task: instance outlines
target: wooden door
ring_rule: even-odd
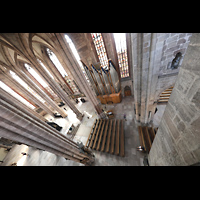
[[[127,96],[131,96],[131,88],[129,86],[125,86],[124,91],[124,95]]]

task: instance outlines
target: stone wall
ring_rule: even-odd
[[[180,68],[184,59],[185,54],[187,50],[188,45],[190,41],[191,33],[158,33],[158,41],[161,42],[163,41],[162,50],[162,54],[160,64],[159,74],[158,79],[156,91],[155,100],[159,98],[160,93],[161,93],[166,89],[174,85]],[[179,66],[177,69],[170,69],[171,63],[174,58],[178,52],[182,52],[182,57],[180,61]]]
[[[200,93],[200,69],[199,65],[200,61],[200,34],[193,34],[191,37],[190,42],[179,72],[178,77],[173,90],[169,101],[166,107],[165,111],[148,157],[150,166],[159,165],[191,165],[196,163],[200,161]]]

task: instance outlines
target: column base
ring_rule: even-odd
[[[82,120],[84,116],[84,114],[79,114],[81,115],[76,115],[76,116],[78,120],[82,121]]]

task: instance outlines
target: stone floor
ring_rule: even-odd
[[[124,121],[125,147],[125,157],[122,157],[106,153],[93,150],[93,152],[95,155],[95,161],[93,166],[143,166],[143,162],[144,154],[136,150],[136,147],[139,146],[139,137],[137,127],[134,120],[134,110],[133,97],[129,97],[123,98],[121,103],[112,105],[104,105],[101,107],[105,110],[113,109],[114,114],[116,119],[123,119],[126,113],[126,121]],[[15,145],[6,156],[3,161],[2,166],[9,166],[13,163],[17,163],[17,165],[28,166],[83,166],[82,164],[69,160],[65,160],[63,157],[57,156],[51,153],[33,148],[25,145]],[[98,118],[96,113],[94,109],[89,102],[84,103],[80,103],[76,105],[79,110],[84,113],[84,117],[73,141],[82,141],[84,145],[86,142],[94,122]],[[46,118],[51,119],[59,125],[63,127],[61,131],[62,134],[66,135],[67,132],[72,123],[76,126],[81,123],[79,122],[71,111],[71,110],[64,106],[68,115],[65,119],[59,118],[53,119],[53,117],[47,115]],[[28,156],[24,156],[20,153],[25,152],[29,155]]]

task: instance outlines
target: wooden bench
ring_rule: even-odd
[[[100,149],[100,145],[103,133],[105,124],[107,121],[108,120],[103,120],[103,122],[100,134],[98,141],[97,147],[96,150],[99,150]]]
[[[110,143],[111,139],[111,135],[112,131],[111,133],[113,122],[113,120],[110,120],[110,122],[108,134],[106,145],[106,150],[104,151],[108,153],[109,151]]]
[[[148,127],[148,131],[151,139],[152,144],[155,137],[155,133],[153,127]]]
[[[117,123],[116,133],[115,144],[115,155],[119,155],[119,141],[120,137],[118,136],[120,136],[119,132],[120,128],[120,121],[118,118]]]
[[[96,144],[98,137],[101,127],[101,125],[103,121],[103,120],[100,119],[99,127],[98,128],[94,142],[92,149],[95,149],[96,148]]]
[[[121,120],[121,128],[120,141],[120,156],[125,156],[124,142],[124,133],[123,120]]]
[[[100,120],[98,119],[93,132],[92,137],[89,143],[89,147],[91,148],[93,144],[93,141],[95,137],[97,128],[98,128]]]
[[[110,119],[109,121],[108,119],[105,127],[103,139],[101,149],[102,153],[103,152],[105,147],[106,138],[108,131],[108,127]]]
[[[94,134],[94,130],[97,124],[97,118],[94,122],[92,127],[93,127],[91,131],[85,144],[85,147],[88,147],[89,145],[90,140],[91,141],[92,134]]]
[[[114,153],[114,149],[115,137],[115,133],[116,123],[116,119],[114,119],[113,126],[112,134],[111,141],[111,146],[110,153],[113,154]]]
[[[142,131],[142,127],[140,126],[138,126],[139,138],[140,142],[140,146],[144,148],[144,151],[146,151],[146,147],[144,139],[144,136]]]
[[[146,127],[142,127],[142,130],[144,135],[144,139],[147,151],[148,153],[150,151],[152,142],[151,141],[148,131],[148,128]]]

